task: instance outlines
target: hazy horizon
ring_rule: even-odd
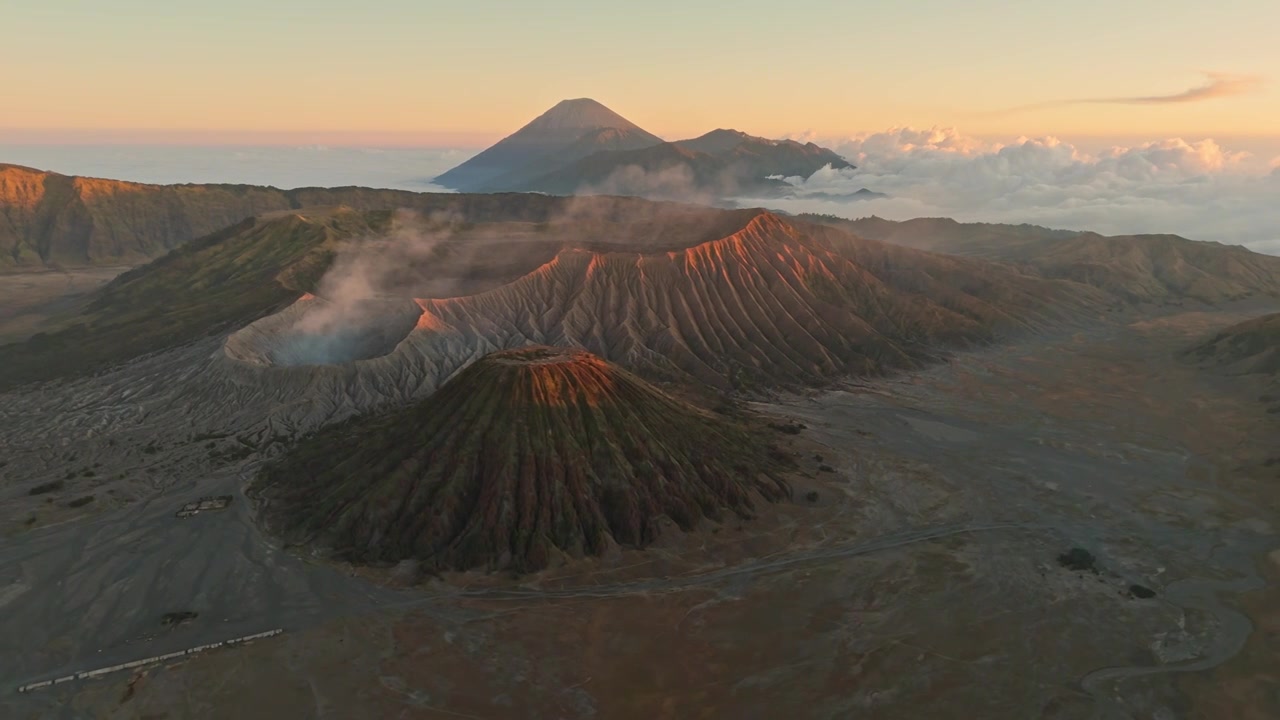
[[[356,11],[330,0],[267,4],[238,0],[221,3],[69,0],[51,5],[26,4],[6,10],[6,112],[0,116],[0,160],[57,171],[148,182],[240,182],[290,187],[358,184],[431,191],[430,178],[514,131],[561,100],[589,96],[665,140],[686,139],[717,128],[812,141],[851,155],[859,169],[798,180],[795,208],[894,217],[934,214],[969,220],[1036,223],[1114,233],[1168,232],[1280,252],[1280,210],[1274,209],[1280,168],[1280,94],[1271,75],[1280,65],[1280,4],[1222,0],[1211,9],[1141,0],[1085,0],[1066,6],[976,0],[961,7],[939,0],[893,5],[863,1],[798,0],[785,8],[750,0],[729,9],[663,0],[636,7],[563,0],[524,6],[481,1],[458,6],[375,0]],[[864,186],[894,197],[850,205],[837,199]]]
[[[793,179],[798,197],[784,200],[743,198],[742,202],[793,212],[819,212],[854,218],[873,215],[895,220],[943,216],[966,222],[1028,223],[1069,230],[1090,230],[1110,235],[1163,233],[1246,246],[1260,252],[1280,255],[1280,170],[1265,139],[1238,145],[1208,139],[1122,139],[1123,145],[1097,138],[985,138],[936,127],[925,129],[900,128],[836,137],[791,136],[827,145],[860,166],[854,171],[818,172],[812,178]],[[482,149],[300,145],[239,145],[105,144],[92,145],[0,144],[0,161],[56,172],[148,183],[222,183],[268,185],[284,188],[355,185],[422,192],[449,192],[429,181]],[[839,199],[863,187],[891,195],[866,202]]]

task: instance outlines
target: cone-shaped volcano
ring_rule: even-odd
[[[265,502],[266,524],[292,541],[316,542],[355,562],[391,562],[413,557],[435,568],[507,567],[527,571],[545,566],[556,549],[572,555],[600,553],[614,543],[643,547],[655,538],[662,515],[686,530],[727,510],[745,518],[751,512],[753,493],[775,500],[789,493],[767,451],[740,426],[679,401],[637,377],[583,350],[528,347],[489,354],[464,370],[431,397],[414,406],[376,417],[355,418],[315,434],[261,473],[256,488]]]

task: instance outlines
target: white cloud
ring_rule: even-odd
[[[1054,137],[1022,138],[1010,143],[995,143],[967,137],[950,128],[899,128],[840,140],[806,137],[835,149],[859,167],[853,170],[822,169],[807,179],[792,178],[798,198],[767,203],[791,211],[810,211],[857,217],[873,214],[893,219],[942,215],[965,221],[1031,223],[1070,229],[1092,230],[1108,234],[1173,233],[1197,239],[1247,245],[1258,251],[1280,253],[1280,157],[1268,163],[1247,153],[1231,151],[1210,140],[1167,139],[1090,153]],[[848,202],[830,199],[830,195],[848,194],[862,187],[889,194],[891,198]]]

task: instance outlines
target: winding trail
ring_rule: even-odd
[[[1264,587],[1264,580],[1256,574],[1231,580],[1213,580],[1201,578],[1187,578],[1171,584],[1165,588],[1164,596],[1166,601],[1184,610],[1192,609],[1204,612],[1216,621],[1215,631],[1208,637],[1209,645],[1197,658],[1179,663],[1104,667],[1091,672],[1080,681],[1083,689],[1095,698],[1101,716],[1107,720],[1114,718],[1128,720],[1136,717],[1125,708],[1117,693],[1118,685],[1127,679],[1166,674],[1195,672],[1213,669],[1231,659],[1243,648],[1254,628],[1252,621],[1241,612],[1223,603],[1219,596],[1224,593],[1239,594]]]

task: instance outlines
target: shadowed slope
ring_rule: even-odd
[[[274,188],[239,185],[182,185],[162,186],[64,175],[0,163],[0,267],[140,263],[194,237],[205,235],[260,213],[292,207],[287,194]]]
[[[1186,299],[1216,304],[1254,295],[1280,296],[1280,258],[1256,253],[1242,247],[1195,241],[1172,235],[1103,236],[1096,233],[1055,230],[1033,225],[961,223],[945,218],[925,218],[896,222],[875,217],[847,220],[831,216],[803,215],[800,219],[834,226],[867,238],[930,251],[1015,263],[1023,270],[1048,278],[1068,280],[1096,287],[1128,302],[1174,302]]]
[[[768,140],[732,130],[716,130],[694,139],[639,148],[597,152],[528,179],[521,189],[558,194],[582,192],[600,192],[660,198],[679,198],[697,194],[713,198],[744,194],[755,196],[779,195],[790,191],[792,186],[770,176],[809,176],[826,165],[837,169],[854,167],[834,152],[811,143],[803,144],[789,140]]]
[[[1106,237],[1092,233],[1083,233],[1075,237],[1026,252],[1013,258],[1029,264],[1047,277],[1073,280],[1095,286],[1130,301],[1155,301],[1185,299],[1214,303],[1235,300],[1259,294],[1280,297],[1280,257],[1255,253],[1243,247],[1193,241],[1170,235],[1147,235]]]
[[[550,169],[564,167],[587,157],[602,153],[624,152],[652,146],[663,142],[659,138],[637,128],[622,128],[604,127],[590,130],[567,146],[556,148],[530,160],[524,164],[499,176],[486,181],[480,189],[485,192],[520,192],[532,189],[531,181],[547,173]]]
[[[0,346],[0,388],[101,369],[109,365],[239,327],[278,310],[309,292],[323,294],[318,282],[338,255],[348,250],[370,256],[378,249],[360,241],[381,236],[405,223],[419,236],[430,236],[433,250],[379,264],[389,269],[384,280],[388,294],[408,302],[413,297],[447,297],[484,291],[515,280],[550,260],[564,247],[585,247],[604,250],[622,247],[681,248],[735,231],[750,217],[749,211],[730,212],[688,205],[662,204],[630,198],[557,198],[533,195],[422,195],[417,198],[434,201],[425,213],[350,210],[346,208],[287,211],[250,219],[188,244],[147,265],[131,270],[90,296],[88,305],[57,326],[22,343]]]
[[[426,401],[379,417],[357,418],[318,432],[261,473],[255,488],[268,501],[263,514],[269,526],[295,541],[317,541],[358,562],[392,562],[413,557],[438,568],[508,567],[524,571],[544,567],[557,552],[596,555],[617,543],[641,547],[655,540],[663,515],[687,531],[704,518],[718,519],[724,510],[748,518],[754,493],[775,500],[789,493],[763,448],[740,428],[664,394],[637,377],[583,351],[528,347],[487,355],[462,372]]]
[[[684,148],[717,156],[726,162],[736,176],[752,179],[773,175],[809,177],[817,170],[829,165],[836,170],[856,167],[835,152],[811,142],[803,143],[788,139],[777,140],[754,136],[733,129],[717,129],[694,139],[677,141]]]
[[[949,218],[919,218],[903,221],[893,221],[873,216],[854,219],[847,219],[832,215],[802,214],[796,217],[806,221],[826,224],[849,231],[862,237],[926,251],[969,256],[997,258],[1006,257],[1027,245],[1039,245],[1048,241],[1069,239],[1078,235],[1078,231],[1058,230],[1027,224],[962,223]]]
[[[626,150],[660,144],[662,140],[640,128],[596,101],[586,98],[562,101],[515,132],[465,162],[435,178],[432,182],[466,192],[485,192],[525,189],[520,187],[525,180],[601,150]]]
[[[815,144],[755,137],[735,130],[719,129],[688,140],[669,143],[643,130],[592,99],[564,100],[508,137],[434,179],[436,183],[466,192],[532,191],[557,194],[604,193],[660,198],[688,198],[691,193],[722,198],[738,193],[760,195],[786,193],[792,186],[768,176],[807,176],[827,165],[837,169],[854,167],[835,152]]]
[[[294,215],[267,222],[251,219],[183,247],[149,265],[124,273],[98,292],[70,326],[53,333],[39,333],[23,343],[0,347],[0,387],[91,370],[240,326],[286,306],[315,284],[329,266],[335,238],[378,232],[386,228],[390,216],[346,211],[320,217]]]
[[[1280,377],[1280,313],[1274,313],[1232,325],[1205,342],[1190,349],[1189,353],[1200,362],[1220,368],[1236,374],[1267,374]]]
[[[495,290],[470,297],[423,301],[425,331],[411,335],[407,342],[425,356],[441,355],[434,338],[479,337],[499,348],[528,343],[582,346],[615,362],[660,373],[679,372],[718,387],[807,384],[846,373],[869,374],[909,366],[938,356],[948,348],[989,341],[1007,331],[1034,326],[1042,320],[1081,311],[1093,293],[1075,294],[1070,286],[1021,277],[1004,269],[893,248],[878,255],[872,242],[856,260],[836,252],[830,243],[763,212],[735,234],[677,252],[650,254],[565,251],[535,272]]]

